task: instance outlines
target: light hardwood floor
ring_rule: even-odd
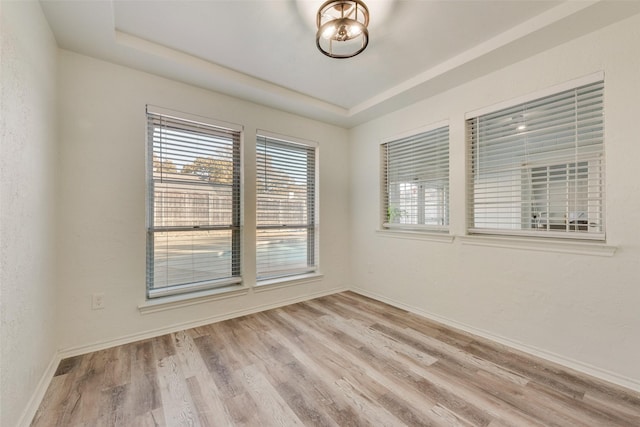
[[[299,426],[394,426],[398,425],[495,426],[640,426],[640,395],[518,352],[353,293],[348,292],[62,360],[33,421],[32,426]]]

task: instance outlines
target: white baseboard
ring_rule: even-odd
[[[87,345],[83,345],[59,350],[58,354],[59,360],[88,353],[105,349],[112,347],[176,332],[187,329],[206,325],[243,316],[300,302],[348,290],[344,287],[340,287],[282,300],[269,304],[259,305],[240,310],[224,313],[204,318],[198,320],[185,322],[129,335],[112,339],[98,341]]]
[[[19,427],[28,427],[31,423],[42,401],[61,359],[56,351],[40,379],[31,397],[16,426]]]
[[[443,324],[487,339],[546,360],[550,361],[574,370],[635,391],[640,393],[640,381],[626,377],[616,373],[567,357],[513,340],[436,314],[431,313],[416,307],[403,303],[368,290],[353,286],[350,290],[361,295],[365,296],[408,311]]]

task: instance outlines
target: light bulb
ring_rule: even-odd
[[[351,37],[355,37],[361,34],[362,31],[360,27],[358,26],[352,26],[350,27],[349,28],[349,33]]]
[[[326,39],[330,39],[334,36],[336,28],[334,27],[336,26],[329,26],[324,31],[323,30],[322,37]]]

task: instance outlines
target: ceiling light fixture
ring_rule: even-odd
[[[367,47],[369,40],[367,27],[369,23],[369,10],[361,0],[329,0],[320,7],[317,14],[317,22],[316,45],[323,54],[333,58],[350,58],[360,53]]]

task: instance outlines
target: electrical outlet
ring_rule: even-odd
[[[105,294],[103,293],[96,293],[92,295],[92,310],[97,310],[106,308],[105,307]]]

